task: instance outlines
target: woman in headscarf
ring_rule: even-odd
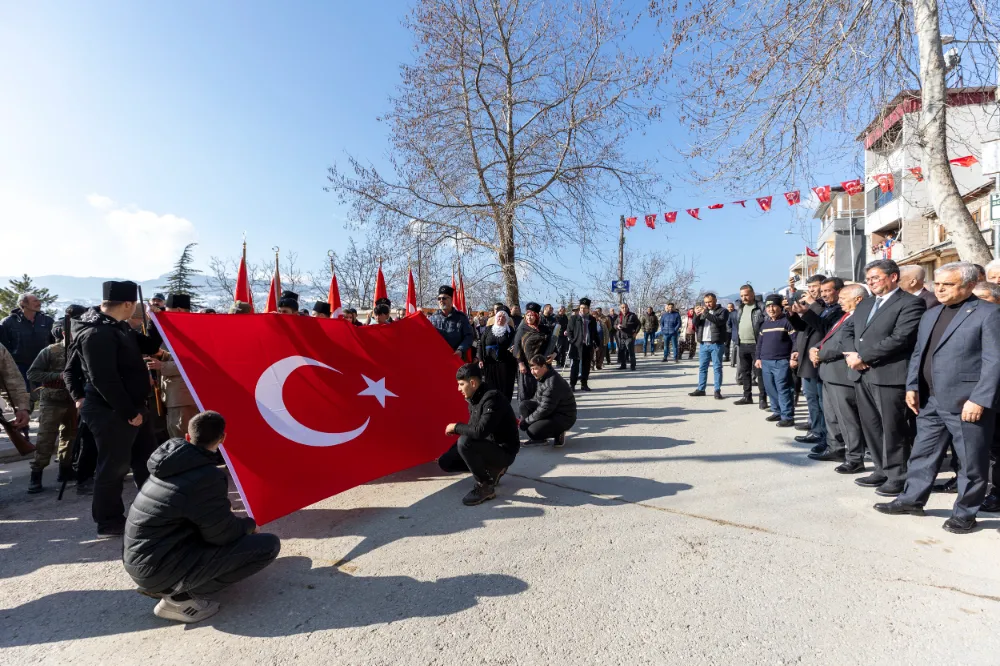
[[[511,352],[514,339],[514,331],[508,314],[501,309],[496,315],[492,326],[486,327],[479,341],[479,353],[480,365],[483,369],[486,382],[496,389],[510,401],[513,396],[514,381],[517,375],[517,363]]]

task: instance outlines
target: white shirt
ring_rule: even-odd
[[[707,319],[703,319],[703,335],[702,342],[706,343],[710,343],[713,341],[711,340],[712,334],[711,323]]]

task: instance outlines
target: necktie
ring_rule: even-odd
[[[880,306],[882,301],[882,297],[876,297],[874,306],[870,312],[868,317],[866,321],[866,325],[871,322]]]
[[[849,313],[845,313],[831,329],[821,341],[819,347],[821,349],[823,345],[835,332],[846,319],[849,315]]]

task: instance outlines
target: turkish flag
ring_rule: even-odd
[[[664,213],[664,218],[667,223],[675,223],[677,218],[677,211],[673,211]]]
[[[880,188],[883,193],[887,193],[893,191],[894,187],[894,176],[890,173],[885,173],[881,174],[876,174],[874,177]]]
[[[449,423],[468,421],[467,405],[456,388],[455,371],[462,364],[424,314],[416,314],[383,326],[356,327],[343,320],[274,315],[244,315],[235,331],[233,316],[158,312],[155,322],[200,410],[219,411],[227,420],[227,437],[222,450],[249,514],[262,525],[347,489],[437,458],[456,440],[443,432]]]
[[[245,248],[239,265],[234,297],[234,301],[241,301],[249,304],[251,311],[253,311],[253,298],[249,283],[246,265],[245,252]]]
[[[965,167],[970,167],[974,164],[978,162],[977,157],[970,155],[968,156],[956,158],[949,160],[951,164],[958,166]]]
[[[771,209],[772,200],[772,196],[765,197],[758,197],[756,200],[762,211],[767,212]]]
[[[331,318],[339,318],[343,317],[343,310],[340,295],[338,282],[335,273],[331,272],[331,281],[328,292],[328,302],[331,307]]]
[[[409,270],[408,282],[405,306],[407,315],[416,313],[417,309],[417,299],[415,291],[416,290],[414,280],[412,273],[412,270]]]
[[[734,204],[738,204],[745,208],[746,206],[746,200],[739,200],[731,202]]]
[[[628,228],[634,227],[636,225],[637,219],[636,217],[629,217],[625,219],[625,226]]]
[[[805,249],[806,249],[806,255],[809,257],[816,257],[820,256],[813,250],[807,246]]]
[[[276,266],[272,279],[264,312],[267,313],[273,313],[277,312],[277,304],[280,297],[281,291],[280,275]]]
[[[687,213],[693,217],[694,218],[700,220],[699,213],[699,208],[696,208],[692,209],[686,209]]]
[[[828,184],[823,186],[820,186],[811,188],[813,192],[817,195],[819,202],[830,202],[831,198],[831,188]]]
[[[785,192],[784,196],[789,205],[795,205],[800,203],[800,191],[793,191],[791,192]]]
[[[646,226],[652,229],[655,229],[656,214],[646,214],[645,217],[645,222]]]
[[[388,298],[385,280],[382,270],[381,262],[380,261],[377,272],[373,303],[373,310],[379,299]]]
[[[708,210],[713,210],[722,209],[724,205],[720,203],[716,203],[718,204],[713,204],[708,206]]]
[[[918,182],[925,180],[922,174],[922,167],[913,167],[908,169]]]
[[[454,307],[461,312],[466,312],[467,306],[465,296],[464,280],[461,271],[461,267],[459,263],[458,272],[459,284],[453,304]]]
[[[846,192],[850,195],[855,195],[861,193],[864,189],[860,179],[852,179],[854,180],[845,181],[841,183],[842,186]]]

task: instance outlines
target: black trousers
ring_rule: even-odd
[[[755,383],[758,388],[758,392],[761,400],[764,400],[766,396],[763,387],[761,370],[756,368],[755,364],[757,357],[756,344],[750,343],[739,344],[737,365],[740,369],[743,392],[745,398],[752,400],[752,389]]]
[[[991,481],[993,486],[994,492],[1000,494],[1000,414],[996,414],[993,439],[991,447],[991,457],[993,464],[991,470]]]
[[[561,367],[565,365],[566,355],[569,348],[569,339],[561,334],[565,332],[564,330],[560,335],[556,347],[556,364]]]
[[[100,528],[125,525],[125,508],[122,499],[123,481],[131,467],[136,487],[140,489],[148,476],[147,461],[157,446],[151,422],[145,417],[140,427],[131,426],[107,406],[96,404],[94,400],[88,397],[81,411],[81,417],[95,439],[97,450],[97,462],[92,509],[93,518]]]
[[[990,409],[985,410],[981,419],[974,423],[961,421],[961,415],[942,410],[933,394],[917,415],[917,435],[910,458],[905,488],[898,500],[923,506],[929,497],[947,447],[951,443],[960,462],[958,470],[958,493],[953,509],[953,516],[966,519],[975,517],[987,493],[989,466],[989,455],[994,433],[995,421],[995,412]]]
[[[544,418],[530,424],[527,428],[527,434],[533,440],[539,441],[554,438],[570,429],[576,420],[557,417],[552,418]],[[537,409],[538,403],[532,400],[522,401],[519,406],[521,418],[525,418]]]
[[[489,485],[495,484],[497,472],[502,469],[508,467],[513,463],[515,456],[493,441],[482,439],[473,439],[462,435],[453,446],[439,458],[439,466],[446,472],[461,472],[470,471],[478,483]]]
[[[823,398],[827,427],[827,444],[835,451],[844,448],[847,463],[863,463],[865,444],[865,438],[858,409],[855,386],[849,386],[824,382],[823,387]],[[834,420],[828,417],[834,414]]]
[[[530,371],[522,373],[518,367],[518,401],[529,400],[533,398],[537,389],[537,381]]]
[[[579,380],[583,386],[588,386],[588,382],[593,356],[594,347],[579,347],[575,356],[571,362],[570,383],[574,388]]]
[[[727,337],[724,343],[723,356],[723,362],[730,362],[730,358],[732,343],[731,339]]]
[[[618,359],[619,367],[623,369],[628,365],[634,370],[636,368],[635,345],[635,338],[619,338],[618,345]]]
[[[913,434],[910,420],[907,415],[909,411],[905,403],[905,387],[894,385],[879,385],[871,383],[866,374],[854,385],[858,409],[865,441],[871,454],[876,474],[885,476],[889,481],[903,483],[907,476],[907,464],[913,441]]]
[[[258,572],[273,562],[280,553],[280,539],[273,534],[262,533],[247,535],[230,544],[223,546],[199,546],[195,552],[198,558],[197,564],[179,579],[167,586],[159,585],[160,589],[148,589],[143,586],[143,579],[133,577],[139,588],[147,591],[174,594],[186,593],[196,596],[213,594]],[[178,557],[190,557],[193,551],[188,550],[178,553]]]

